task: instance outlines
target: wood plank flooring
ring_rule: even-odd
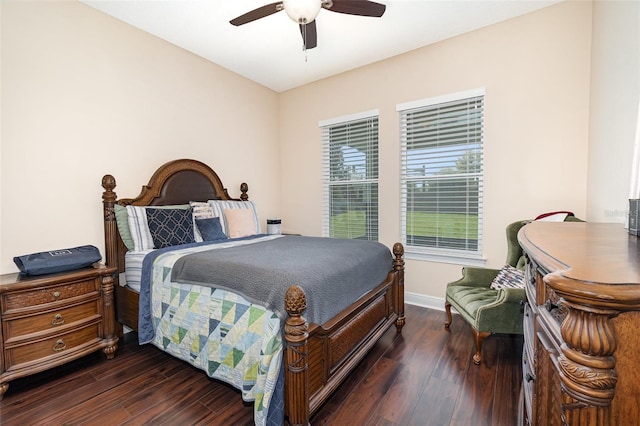
[[[522,336],[493,335],[485,341],[482,366],[475,366],[472,361],[473,340],[470,328],[459,316],[455,316],[449,333],[444,328],[445,312],[406,305],[407,322],[401,336],[390,330],[312,419],[313,425],[512,425],[517,423],[517,407],[521,378]],[[253,425],[252,404],[242,402],[239,392],[227,385],[210,379],[202,372],[185,363],[167,355],[150,345],[138,346],[135,333],[128,333],[121,342],[115,358],[109,361],[99,352],[55,369],[11,382],[8,391],[0,404],[0,424],[4,426],[45,425]]]

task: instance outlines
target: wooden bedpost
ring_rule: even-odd
[[[293,285],[287,291],[285,297],[285,308],[288,314],[284,327],[286,344],[285,353],[285,414],[288,418],[289,424],[294,425],[309,425],[308,361],[307,354],[308,324],[302,315],[307,307],[305,291],[298,286]]]
[[[393,253],[395,257],[393,264],[393,268],[397,273],[396,277],[397,283],[396,290],[397,288],[396,303],[397,303],[396,308],[398,315],[396,322],[396,328],[398,333],[401,333],[402,329],[405,324],[404,301],[404,267],[405,263],[403,258],[404,252],[404,246],[398,242],[393,245]]]
[[[105,264],[109,267],[118,266],[113,276],[110,280],[104,279],[103,281],[108,284],[103,286],[103,291],[106,291],[105,296],[105,309],[111,318],[115,318],[115,300],[114,293],[119,285],[119,276],[120,270],[118,254],[118,235],[117,224],[115,216],[115,203],[117,199],[117,195],[113,190],[116,186],[115,178],[111,175],[105,175],[102,179],[102,186],[105,190],[102,196],[103,202],[105,245]],[[105,324],[105,331],[110,338],[112,335],[119,336],[123,336],[123,330],[122,325],[115,320],[114,324]],[[117,345],[113,345],[112,352],[110,348],[105,348],[105,353],[109,359],[113,358]]]
[[[115,202],[117,198],[116,194],[113,190],[116,186],[115,178],[111,175],[105,175],[102,179],[102,186],[105,190],[102,196],[103,201],[104,219],[105,245],[105,264],[110,267],[117,265],[118,260],[117,247],[117,226],[115,216]]]
[[[248,184],[246,183],[241,183],[240,187],[241,193],[240,199],[243,201],[248,201],[249,198],[247,193],[248,191]]]

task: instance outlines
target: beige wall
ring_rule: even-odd
[[[276,93],[78,2],[23,2],[2,0],[2,82],[0,272],[17,271],[11,257],[38,251],[92,244],[104,251],[101,203],[101,177],[108,172],[117,178],[117,194],[124,197],[136,196],[158,165],[177,158],[195,158],[213,166],[232,195],[239,196],[239,183],[246,181],[263,217],[278,213],[280,196],[277,117],[278,101]]]
[[[280,124],[282,160],[283,228],[308,234],[321,235],[322,195],[322,175],[321,152],[318,124],[320,120],[378,108],[380,112],[380,239],[387,245],[399,240],[399,130],[396,104],[439,95],[482,87],[486,88],[484,207],[485,256],[488,266],[501,267],[506,257],[505,226],[512,221],[528,218],[549,210],[571,210],[584,218],[586,211],[591,29],[591,4],[587,2],[568,2],[419,49],[400,56],[283,93],[280,98],[281,106]],[[442,298],[446,283],[460,277],[460,266],[408,260],[406,281],[407,291]]]
[[[263,217],[281,215],[285,231],[321,235],[322,193],[319,120],[374,109],[380,110],[381,170],[381,240],[389,245],[399,239],[399,129],[395,104],[485,86],[486,90],[485,254],[488,266],[499,267],[505,258],[504,226],[511,221],[556,209],[570,209],[591,220],[602,217],[608,208],[619,209],[620,200],[611,208],[607,192],[624,181],[629,164],[611,151],[607,131],[612,94],[631,88],[624,102],[633,97],[633,86],[626,85],[606,64],[628,58],[634,45],[624,28],[639,29],[638,2],[597,2],[593,10],[590,2],[570,1],[281,94],[275,93],[77,2],[18,2],[3,0],[0,7],[2,30],[0,217],[0,273],[14,271],[12,256],[41,250],[93,243],[102,249],[101,194],[100,179],[107,172],[117,177],[119,195],[134,196],[159,164],[180,157],[198,158],[216,168],[233,195],[242,181],[247,181]],[[407,291],[442,298],[445,283],[460,277],[460,266],[409,260],[407,264]],[[624,120],[622,126],[628,134],[630,124]],[[633,77],[632,66],[622,74]]]
[[[599,1],[594,3],[591,93],[590,128],[587,219],[590,221],[627,223],[628,202],[630,186],[631,166],[640,98],[640,1]]]

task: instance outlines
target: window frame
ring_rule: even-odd
[[[423,260],[443,263],[462,264],[473,266],[485,266],[486,261],[483,257],[483,191],[484,169],[484,149],[485,143],[484,130],[486,110],[485,105],[485,87],[397,104],[395,109],[399,114],[400,138],[400,236],[405,248],[405,258]],[[410,180],[407,171],[407,131],[405,122],[407,113],[424,110],[437,105],[458,101],[463,102],[467,99],[482,97],[482,119],[480,127],[481,133],[481,138],[480,156],[482,160],[481,170],[478,175],[479,179],[478,198],[478,236],[477,247],[474,251],[412,245],[407,243],[407,184]]]
[[[325,237],[331,237],[331,186],[348,184],[375,183],[376,185],[376,213],[375,222],[376,232],[375,239],[367,238],[372,241],[379,241],[380,237],[379,215],[380,211],[379,192],[379,184],[380,154],[379,126],[380,118],[378,109],[375,109],[319,121],[319,127],[321,131],[323,182],[323,201],[322,224],[322,235]],[[372,119],[376,119],[378,130],[376,141],[376,155],[378,164],[376,166],[377,173],[375,178],[369,178],[336,182],[331,180],[330,140],[327,136],[327,132],[330,128]],[[369,235],[369,230],[365,230],[366,235]]]

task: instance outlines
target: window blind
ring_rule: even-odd
[[[336,238],[378,240],[378,115],[342,121],[334,120],[329,124],[321,125],[323,150],[324,188],[325,195],[323,217],[323,235]]]
[[[405,106],[399,106],[401,135],[401,232],[405,245],[410,249],[443,255],[477,257],[481,256],[482,234],[483,148],[484,93],[472,96],[450,96],[447,100],[426,101]]]

